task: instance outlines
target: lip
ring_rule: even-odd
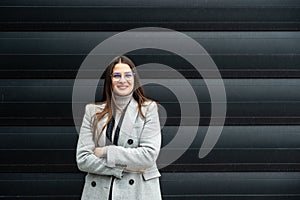
[[[117,86],[118,89],[124,90],[128,88],[128,86]]]

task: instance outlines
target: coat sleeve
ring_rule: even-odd
[[[93,140],[93,128],[91,114],[91,110],[93,109],[93,105],[92,104],[88,104],[85,108],[85,112],[82,124],[80,130],[80,132],[76,150],[76,159],[79,170],[86,172],[102,175],[112,175],[118,178],[122,178],[122,176],[124,168],[118,167],[108,167],[106,164],[106,158],[100,158],[98,157],[94,154],[95,144]]]
[[[144,126],[141,134],[139,147],[133,148],[127,148],[120,146],[107,146],[107,162],[108,166],[112,167],[116,166],[125,166],[129,168],[140,169],[146,169],[151,167],[155,164],[160,150],[161,144],[161,134],[159,118],[158,113],[158,108],[156,102],[151,102],[148,106],[145,116],[146,117]]]

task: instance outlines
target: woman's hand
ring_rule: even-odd
[[[146,169],[142,169],[128,168],[127,166],[126,170],[131,171],[138,172],[142,173],[146,171]]]
[[[106,157],[106,151],[105,147],[96,147],[94,150],[94,154],[98,157],[100,158],[105,157]]]

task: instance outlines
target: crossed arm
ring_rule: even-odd
[[[94,149],[94,153],[97,157],[101,158],[105,158],[107,153],[106,154],[107,150],[105,145],[104,147],[97,147]],[[126,167],[125,169],[129,171],[132,171],[141,172],[141,173],[145,171],[145,169],[141,169],[133,168]]]
[[[149,106],[145,114],[146,119],[142,134],[141,135],[139,148],[127,148],[120,146],[116,146],[112,145],[103,147],[95,147],[92,137],[93,131],[91,120],[91,110],[93,105],[89,104],[86,107],[85,113],[80,131],[76,153],[76,157],[78,168],[82,171],[103,175],[113,175],[118,178],[122,178],[123,171],[127,170],[143,172],[146,169],[154,165],[160,149],[161,141],[161,137],[159,121],[156,102],[152,102]]]

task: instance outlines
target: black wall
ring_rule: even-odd
[[[198,153],[209,124],[211,115],[209,94],[203,79],[189,63],[175,53],[154,49],[146,49],[129,52],[128,56],[138,65],[157,62],[167,65],[182,73],[192,86],[198,98],[201,111],[198,134],[188,151],[174,163],[162,169],[161,185],[164,199],[265,199],[300,199],[300,92],[300,2],[295,0],[280,1],[276,0],[264,0],[240,1],[236,0],[160,1],[143,1],[49,0],[15,0],[11,1],[1,0],[0,5],[0,90],[1,97],[0,112],[0,199],[80,199],[85,174],[76,169],[75,150],[78,137],[74,125],[72,113],[72,91],[75,77],[82,62],[89,52],[102,41],[116,33],[133,28],[151,26],[168,28],[183,32],[197,41],[206,49],[218,67],[224,81],[227,97],[227,114],[224,129],[218,142],[210,154],[202,159],[198,159]],[[166,125],[163,129],[163,146],[173,139],[181,119],[177,100],[169,89],[157,84],[150,84],[145,87],[147,96],[157,99],[166,109],[168,113]],[[193,116],[185,116],[187,119],[183,125],[187,127],[194,126]],[[101,80],[97,97],[100,98],[103,84]],[[83,107],[85,102],[79,102]],[[213,74],[210,78],[214,82]]]

